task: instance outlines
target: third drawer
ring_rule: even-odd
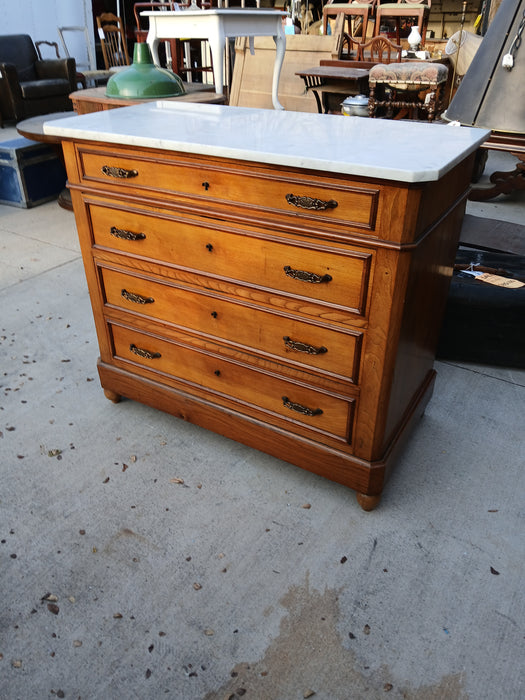
[[[324,325],[306,322],[285,314],[280,314],[219,296],[202,290],[189,290],[145,276],[139,276],[111,268],[100,267],[100,273],[103,283],[105,303],[109,306],[174,326],[225,341],[251,353],[264,353],[267,359],[288,364],[293,368],[301,367],[335,379],[357,384],[361,347],[363,334],[356,330],[330,328]]]

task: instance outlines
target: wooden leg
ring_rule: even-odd
[[[104,394],[107,399],[114,403],[119,403],[121,399],[121,395],[108,389],[104,389]]]
[[[501,194],[509,194],[517,190],[525,190],[525,154],[516,154],[519,159],[514,170],[510,172],[495,172],[490,177],[490,181],[495,185],[490,188],[475,188],[470,191],[468,198],[471,201],[485,201],[493,198]]]
[[[363,510],[368,512],[374,510],[378,505],[381,499],[382,494],[372,495],[357,493],[356,495],[357,501]]]
[[[368,113],[370,118],[374,118],[376,109],[375,104],[375,87],[376,86],[372,85],[370,87],[369,94],[368,109]]]

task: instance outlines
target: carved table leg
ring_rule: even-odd
[[[499,171],[495,172],[489,177],[493,187],[489,188],[476,188],[471,190],[468,196],[469,201],[485,201],[493,198],[501,194],[509,194],[517,190],[521,190],[525,189],[525,155],[521,154],[512,154],[517,156],[519,160],[514,170],[510,172],[503,172]]]
[[[114,403],[119,403],[121,399],[121,395],[113,391],[108,389],[104,389],[104,394],[107,399]]]
[[[382,494],[372,495],[368,495],[361,493],[357,493],[356,496],[358,503],[364,511],[371,511],[375,509],[379,503],[381,499]]]

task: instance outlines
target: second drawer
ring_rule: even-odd
[[[222,279],[233,279],[251,287],[274,290],[293,298],[310,300],[316,304],[338,308],[360,316],[365,314],[373,254],[369,249],[329,248],[316,244],[292,243],[262,236],[247,235],[245,231],[227,228],[220,221],[200,220],[187,220],[183,217],[160,216],[146,211],[118,209],[90,203],[89,210],[95,246],[160,262],[178,269],[196,271]]]

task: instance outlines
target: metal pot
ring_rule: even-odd
[[[343,115],[348,116],[368,117],[368,97],[364,95],[354,95],[346,98],[341,104],[341,110]]]

